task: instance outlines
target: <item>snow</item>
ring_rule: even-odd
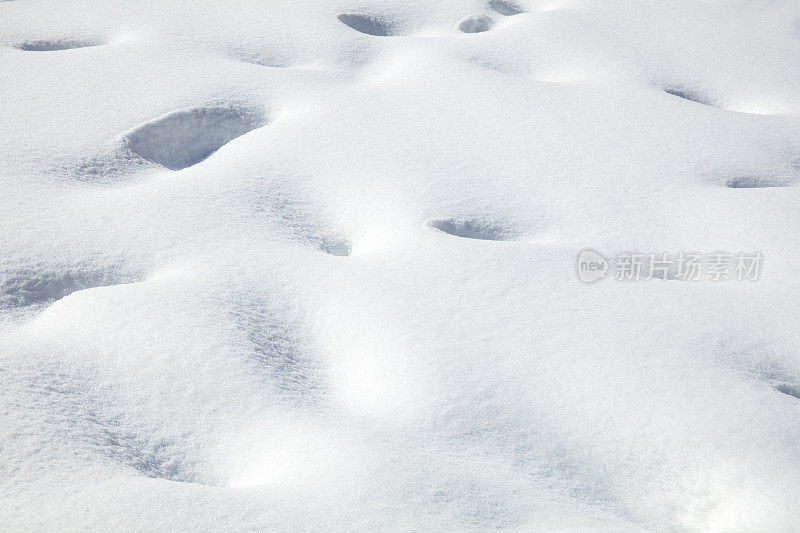
[[[197,164],[231,140],[264,125],[265,121],[258,113],[233,107],[208,107],[173,112],[153,121],[143,124],[124,136],[128,148],[145,159],[161,165],[171,170],[178,170]]]
[[[0,3],[0,497],[0,530],[466,530],[744,531],[800,529],[800,188],[800,5],[792,0],[491,0],[442,0],[159,2],[10,0]],[[604,280],[585,285],[576,274],[576,259],[587,247],[608,257],[625,252],[761,252],[765,261],[758,281]]]

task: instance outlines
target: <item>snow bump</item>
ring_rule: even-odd
[[[473,15],[462,20],[459,25],[460,32],[469,33],[476,33],[485,32],[489,30],[493,27],[494,23],[492,19],[485,15]]]
[[[61,270],[54,269],[21,268],[4,273],[0,285],[0,309],[5,308],[25,307],[33,305],[51,303],[78,291],[98,287],[129,283],[135,281],[130,275],[126,275],[118,268],[110,266],[106,268],[95,268],[80,266]]]
[[[514,3],[504,0],[490,0],[488,5],[491,9],[500,14],[504,16],[511,16],[519,14],[525,11],[520,7]]]
[[[702,91],[681,86],[673,85],[671,86],[666,86],[662,88],[664,92],[682,99],[701,104],[714,107],[717,107],[711,98]]]
[[[73,49],[100,46],[107,43],[100,40],[63,39],[62,39],[55,40],[27,40],[20,43],[14,47],[24,51],[34,51],[38,52],[49,51],[56,51]]]
[[[340,22],[361,33],[374,36],[389,36],[396,35],[395,26],[391,23],[383,19],[369,15],[354,13],[340,13],[337,18]]]
[[[433,219],[426,224],[430,227],[453,236],[472,239],[501,241],[512,240],[515,238],[515,234],[507,229],[480,221],[474,220],[442,219]]]
[[[235,106],[221,106],[219,107],[204,107],[172,112],[137,127],[124,135],[124,141],[131,150],[143,158],[172,170],[179,170],[197,164],[232,140],[266,124],[267,120],[263,113],[250,108]]]

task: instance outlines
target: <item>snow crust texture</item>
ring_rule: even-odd
[[[800,531],[800,81],[800,4],[794,0],[410,0],[230,1],[11,0],[0,6],[0,531],[467,531]],[[622,253],[759,252],[764,259],[758,281],[682,281],[670,272],[646,281],[581,283],[575,260],[587,247],[609,258]]]

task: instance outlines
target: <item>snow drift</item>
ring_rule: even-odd
[[[800,529],[800,310],[800,120],[800,5],[794,0],[447,0],[158,2],[17,0],[0,3],[0,435],[0,530],[420,530],[791,531]],[[622,254],[759,253],[764,260],[757,280],[684,281],[671,271],[633,281],[619,281],[614,267],[590,285],[577,278],[575,261],[586,248],[601,258]]]

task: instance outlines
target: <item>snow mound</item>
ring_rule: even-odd
[[[668,86],[663,89],[666,93],[688,101],[710,106],[715,106],[714,101],[709,97],[698,90],[689,89],[678,86]]]
[[[266,124],[266,119],[263,114],[250,109],[231,106],[205,107],[175,111],[136,127],[124,135],[124,141],[131,150],[145,159],[164,166],[171,170],[179,170],[197,164],[232,140]]]
[[[504,16],[511,16],[519,14],[525,12],[521,7],[514,3],[506,0],[489,0],[489,6],[491,9]]]
[[[515,238],[515,233],[504,228],[477,220],[442,219],[428,221],[428,226],[440,231],[454,236],[471,239],[500,241],[505,240],[511,240]]]
[[[461,21],[459,25],[460,32],[469,33],[478,33],[490,30],[494,24],[491,18],[485,15],[473,15]]]
[[[119,265],[110,265],[104,268],[93,267],[89,265],[44,265],[37,267],[19,267],[3,272],[0,284],[0,308],[11,308],[35,305],[48,304],[65,297],[74,292],[91,288],[132,282],[136,278]]]
[[[389,36],[396,35],[394,25],[388,21],[371,15],[352,13],[342,13],[337,16],[339,21],[360,33],[375,36]]]
[[[69,50],[73,49],[100,46],[106,43],[99,40],[64,39],[57,40],[38,40],[24,41],[16,45],[16,48],[25,51],[37,51],[35,52],[50,51]]]

